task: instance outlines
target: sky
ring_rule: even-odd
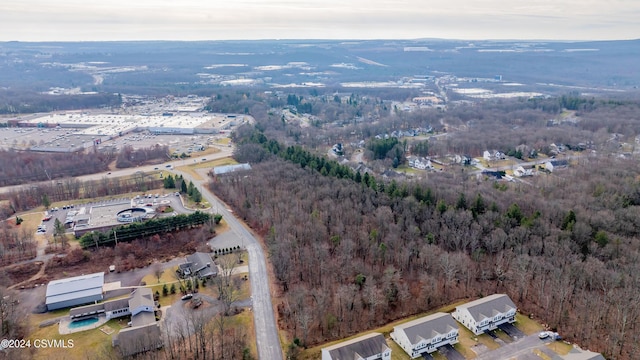
[[[0,0],[0,41],[103,41],[126,40],[228,40],[263,39],[408,39],[431,38],[476,40],[491,39],[571,40],[616,40],[640,38],[640,0],[398,0],[394,1],[372,0],[113,0]]]

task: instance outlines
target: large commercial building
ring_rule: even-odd
[[[103,298],[104,272],[91,274],[52,281],[47,285],[46,296],[46,306],[49,311],[57,309],[65,308],[92,303],[102,300]]]

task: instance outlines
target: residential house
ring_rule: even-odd
[[[130,327],[122,329],[118,334],[114,335],[112,342],[113,346],[118,346],[121,354],[126,357],[150,350],[158,349],[163,346],[163,343],[160,329],[156,321],[155,312],[156,303],[150,288],[141,287],[134,290],[128,298],[113,300],[98,304],[73,308],[70,312],[71,321],[76,321],[88,318],[93,318],[104,315],[107,320],[120,317],[131,316]]]
[[[321,349],[321,360],[391,360],[391,350],[382,334],[378,333],[372,333],[354,339]]]
[[[181,277],[185,278],[193,276],[200,278],[200,279],[205,278],[217,277],[218,269],[211,257],[208,253],[197,252],[186,257],[185,263],[179,265],[177,272]]]
[[[452,314],[453,318],[477,335],[481,334],[485,331],[496,329],[498,325],[505,323],[511,323],[515,322],[515,318],[517,307],[507,295],[503,294],[494,294],[456,307],[456,309]]]
[[[491,161],[492,160],[492,156],[490,152],[486,150],[483,153],[483,158],[488,161]]]
[[[417,157],[410,157],[408,160],[409,166],[413,168],[419,169],[421,170],[432,169],[433,167],[430,160],[428,159]]]
[[[458,326],[456,322],[450,314],[440,312],[396,326],[391,334],[391,338],[412,358],[418,358],[424,353],[431,353],[437,350],[441,346],[449,344],[453,345],[458,342]]]
[[[550,172],[554,172],[554,169],[567,167],[569,163],[568,162],[567,160],[550,160],[552,161],[547,161],[545,164],[545,169]]]
[[[148,351],[157,349],[163,346],[163,342],[160,329],[156,320],[154,311],[155,304],[151,288],[138,288],[133,292],[128,300],[131,317],[130,327],[121,330],[118,334],[113,337],[112,342],[113,346],[118,346],[120,353],[124,356],[129,356]]]
[[[517,177],[533,176],[535,174],[534,173],[533,169],[526,169],[522,166],[518,166],[514,171],[514,175]]]

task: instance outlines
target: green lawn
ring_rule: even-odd
[[[514,325],[520,330],[527,335],[531,335],[543,330],[543,326],[534,320],[529,318],[529,317],[519,313],[516,313],[516,322]]]
[[[34,348],[30,358],[35,359],[62,359],[66,360],[83,359],[88,359],[100,357],[105,357],[109,358],[113,357],[116,353],[111,344],[113,335],[117,333],[121,328],[126,327],[126,321],[122,320],[114,319],[109,321],[100,327],[107,325],[116,331],[110,336],[100,331],[100,328],[88,330],[67,335],[60,335],[58,324],[53,325],[41,328],[37,327],[28,338],[33,342],[35,339],[64,340],[66,344],[70,345],[70,339],[74,345],[66,348],[58,348],[36,349]],[[61,315],[57,312],[55,313],[45,314],[50,318]],[[68,310],[61,310],[64,315],[68,314]]]

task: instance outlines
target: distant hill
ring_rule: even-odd
[[[374,81],[379,82],[398,82],[408,77],[452,75],[471,78],[497,78],[529,87],[547,83],[548,91],[567,92],[566,86],[627,91],[636,89],[640,83],[640,68],[636,65],[640,55],[640,40],[580,42],[520,41],[457,41],[427,39],[423,40],[348,41],[316,40],[179,42],[161,41],[129,42],[90,42],[40,43],[8,42],[0,43],[0,90],[20,90],[47,91],[51,88],[80,88],[84,91],[142,93],[188,91],[219,86],[249,85],[262,87],[303,86],[340,86],[345,83]]]

